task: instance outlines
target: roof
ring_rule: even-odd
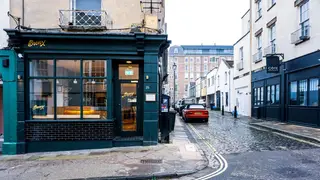
[[[227,61],[229,60],[223,60],[226,64],[228,67],[229,68],[233,68],[234,62],[235,61],[229,61],[231,60]]]
[[[200,49],[198,50],[202,49],[200,50],[205,49],[231,49],[234,47],[231,45],[182,45],[181,47],[184,49]]]

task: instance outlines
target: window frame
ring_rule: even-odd
[[[257,14],[256,20],[257,18],[257,20],[261,18],[262,16],[262,2],[261,1],[263,0],[259,0],[256,2],[257,6],[257,12],[256,10]]]
[[[112,106],[110,98],[111,96],[108,91],[108,89],[113,87],[111,72],[108,68],[111,67],[111,59],[107,59],[99,58],[97,59],[85,58],[27,58],[27,65],[28,67],[26,71],[27,77],[26,85],[26,89],[25,93],[27,94],[26,103],[27,110],[25,111],[26,113],[27,121],[38,121],[45,122],[56,121],[54,122],[70,121],[74,122],[78,121],[82,122],[87,121],[110,121],[112,113]],[[67,79],[65,80],[73,79],[77,79],[80,86],[80,99],[81,97],[80,104],[80,119],[57,119],[57,80],[62,79]],[[88,119],[84,118],[83,109],[83,103],[84,105],[83,99],[84,95],[83,88],[83,82],[88,79],[101,79],[105,80],[106,86],[106,97],[107,101],[106,106],[108,116],[104,119]],[[53,88],[54,100],[53,98],[54,106],[54,119],[32,119],[31,107],[30,100],[30,93],[31,95],[30,86],[30,82],[35,79],[44,79],[53,80],[53,85],[52,83]],[[57,76],[57,61],[61,60],[68,61],[73,61],[75,60],[80,61],[80,75],[69,77],[71,76]],[[52,60],[53,62],[53,76],[32,76],[30,71],[31,61],[39,61],[41,60],[47,61]],[[106,72],[105,76],[101,77],[87,76],[84,75],[84,61],[106,61]]]
[[[306,0],[304,3],[299,6],[299,25],[301,29],[301,36],[310,36],[310,32],[308,31],[310,18],[309,12],[310,8],[309,0]],[[303,17],[304,13],[307,13],[308,17],[304,19]],[[306,9],[302,9],[305,7],[306,7]]]

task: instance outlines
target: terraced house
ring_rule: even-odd
[[[137,145],[150,145],[157,144],[158,139],[159,99],[163,78],[166,73],[166,66],[167,62],[165,53],[170,43],[165,32],[166,26],[164,21],[165,13],[165,5],[163,0],[151,3],[145,3],[138,0],[71,0],[11,0],[9,4],[10,26],[4,29],[9,38],[5,50],[0,50],[0,71],[3,82],[4,132],[3,154],[14,154],[41,151],[50,151]]]

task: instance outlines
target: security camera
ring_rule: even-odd
[[[21,59],[23,59],[23,55],[20,53],[19,52],[18,57]]]

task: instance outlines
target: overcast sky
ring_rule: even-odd
[[[172,40],[172,45],[199,45],[203,42],[203,45],[212,45],[216,42],[216,45],[233,45],[241,36],[241,17],[249,8],[249,0],[166,0],[166,21],[168,25],[168,31],[169,39]]]

